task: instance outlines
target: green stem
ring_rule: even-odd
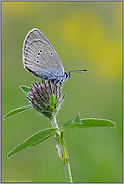
[[[51,125],[52,123],[53,128],[58,128],[58,126],[57,121],[55,115],[51,120],[50,118]]]
[[[66,145],[64,140],[63,133],[62,131],[61,133],[62,137],[61,135],[61,141],[64,155],[64,157],[63,162],[64,160],[63,164],[66,177],[66,181],[72,183],[73,183],[71,173],[69,161],[69,157]]]
[[[71,173],[70,166],[69,162],[67,166],[66,164],[64,167],[66,177],[66,181],[72,183],[73,183]]]
[[[55,137],[57,141],[57,145],[56,146],[58,153],[59,156],[62,162],[64,169],[67,183],[68,182],[73,183],[71,173],[69,161],[69,157],[66,145],[64,139],[63,132],[60,132],[59,129],[56,133]],[[54,118],[50,120],[52,125],[54,128],[58,128],[58,123],[57,125],[56,117],[54,117]]]

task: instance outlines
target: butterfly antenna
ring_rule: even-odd
[[[77,70],[69,71],[68,73],[70,74],[72,72],[82,73],[84,71],[89,71],[86,69],[82,70]]]

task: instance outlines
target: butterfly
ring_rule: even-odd
[[[23,58],[23,62],[24,68],[30,72],[35,76],[41,79],[46,80],[50,80],[52,84],[59,84],[62,86],[64,81],[69,79],[70,78],[70,74],[71,72],[75,72],[82,73],[82,71],[87,71],[86,69],[82,70],[75,70],[67,72],[64,72],[64,68],[60,59],[55,50],[48,40],[41,31],[36,28],[33,28],[33,29],[29,31],[25,38],[23,45],[23,52],[22,54]]]

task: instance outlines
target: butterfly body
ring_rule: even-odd
[[[40,31],[36,28],[35,28],[28,32],[28,33],[25,38],[23,45],[23,62],[24,68],[30,72],[35,76],[42,79],[49,80],[54,84],[58,84],[62,85],[62,82],[70,78],[70,72],[64,72],[64,68],[60,59],[52,45],[50,43],[41,31]]]

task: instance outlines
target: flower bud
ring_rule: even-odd
[[[32,87],[30,87],[30,91],[28,96],[26,97],[29,101],[29,102],[32,106],[35,109],[43,115],[50,119],[55,118],[57,114],[64,99],[65,95],[62,95],[62,87],[56,85],[51,83],[50,81],[46,81],[46,83],[43,79],[42,84],[37,82],[32,83]]]

